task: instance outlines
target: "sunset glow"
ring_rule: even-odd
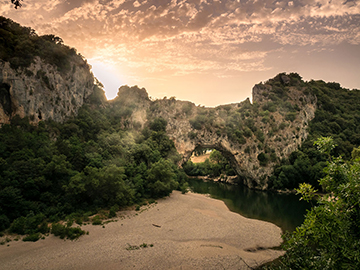
[[[96,78],[103,84],[105,92],[105,94],[108,100],[110,100],[116,97],[117,95],[118,90],[119,86],[123,84],[121,80],[120,81],[120,76],[116,69],[111,67],[111,65],[96,61],[96,60],[89,59],[88,62],[90,63],[92,67],[92,71]]]
[[[190,100],[198,104],[210,106],[241,101],[250,96],[253,85],[273,77],[280,72],[298,72],[306,81],[310,79],[339,82],[344,88],[360,88],[360,3],[356,0],[351,1],[299,0],[290,1],[222,0],[79,0],[32,1],[24,0],[22,8],[15,10],[9,0],[0,0],[0,13],[23,25],[29,26],[36,30],[38,34],[54,34],[63,38],[65,44],[75,48],[88,59],[93,66],[94,73],[105,86],[108,98],[112,97],[121,84],[134,85],[146,88],[150,95],[157,98],[174,96],[179,99]],[[112,63],[109,68],[103,67],[108,63]]]

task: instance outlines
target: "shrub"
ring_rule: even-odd
[[[281,124],[280,122],[279,128],[280,130],[284,130],[287,126],[287,124],[283,122]]]
[[[83,229],[82,231],[80,227],[73,228],[75,227],[67,227],[63,225],[58,223],[54,223],[53,225],[52,223],[51,233],[55,235],[55,236],[59,236],[62,240],[63,239],[66,237],[71,240],[73,240],[79,238],[80,236],[85,234],[85,232]]]
[[[186,115],[190,115],[192,110],[192,106],[193,107],[191,103],[185,103],[182,107],[182,112],[186,114]]]
[[[291,113],[287,113],[285,116],[285,120],[293,122],[296,118],[297,117],[297,113],[295,112],[289,112]]]
[[[197,133],[196,133],[192,131],[191,130],[188,134],[188,137],[191,139],[195,139],[197,137]]]
[[[79,227],[73,227],[69,228],[66,228],[66,234],[68,239],[73,240],[74,240],[80,237],[80,236],[85,234],[85,231],[83,230]]]
[[[92,221],[92,225],[102,225],[102,223],[101,219],[99,215],[95,215],[97,216],[93,217]]]
[[[189,186],[187,182],[184,182],[180,187],[180,189],[183,195],[184,194],[188,192],[188,190]]]
[[[108,217],[110,218],[115,217],[116,217],[116,213],[119,209],[119,206],[117,205],[115,205],[111,207],[109,213]]]
[[[51,227],[51,233],[55,235],[55,236],[59,236],[62,240],[63,239],[66,237],[66,228],[65,226],[58,223],[53,223]]]
[[[261,166],[266,166],[269,160],[268,154],[267,156],[266,154],[262,152],[263,153],[260,153],[257,157],[257,158],[259,161]]]
[[[22,239],[24,241],[29,241],[34,242],[38,241],[41,237],[41,234],[39,233],[33,233],[35,234],[31,234],[27,236]]]

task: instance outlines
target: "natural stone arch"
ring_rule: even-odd
[[[274,165],[279,163],[281,158],[286,158],[301,145],[308,135],[307,125],[315,116],[317,98],[304,87],[300,76],[296,74],[280,74],[263,84],[254,85],[252,103],[248,99],[240,103],[229,104],[211,108],[199,106],[187,101],[179,101],[174,98],[157,100],[153,101],[148,97],[146,90],[135,87],[123,87],[119,89],[119,101],[124,106],[132,105],[133,111],[128,122],[144,127],[147,122],[159,116],[167,121],[166,133],[172,139],[177,150],[182,157],[180,165],[187,161],[196,147],[202,146],[216,149],[223,153],[235,170],[244,184],[252,188],[267,189],[268,178],[271,174]],[[124,100],[120,97],[128,97]]]
[[[196,149],[214,149],[220,152],[229,163],[230,165],[236,173],[238,177],[237,178],[236,183],[245,184],[248,186],[252,187],[256,186],[256,183],[251,183],[252,180],[250,178],[246,178],[246,175],[240,166],[239,165],[236,156],[239,153],[232,153],[230,149],[225,146],[221,144],[222,141],[220,137],[218,143],[214,144],[213,144],[202,143],[196,144],[194,150],[189,154],[191,155],[184,155],[182,160],[180,166],[182,166],[189,160]],[[233,180],[235,178],[232,178],[232,182]]]
[[[221,153],[227,160],[238,176],[239,183],[244,184],[252,188],[260,188],[258,184],[255,180],[252,175],[248,173],[246,169],[248,161],[247,160],[245,165],[241,157],[245,154],[232,143],[230,142],[226,136],[219,136],[210,132],[205,131],[201,135],[194,140],[194,143],[191,148],[187,148],[190,149],[182,153],[182,143],[175,143],[178,152],[182,154],[182,159],[179,165],[181,166],[187,162],[191,158],[192,154],[196,149],[201,148],[214,149],[221,152]],[[175,141],[177,140],[174,138],[172,139]]]

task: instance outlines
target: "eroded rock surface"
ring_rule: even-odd
[[[253,96],[253,104],[248,100],[238,103],[219,106],[215,108],[200,107],[188,101],[178,101],[173,98],[151,101],[144,89],[125,87],[120,88],[118,99],[113,102],[119,102],[123,106],[131,108],[128,120],[133,126],[144,127],[147,121],[160,117],[167,121],[166,133],[174,142],[176,148],[182,156],[182,163],[186,162],[196,148],[211,148],[219,150],[229,161],[239,176],[240,181],[250,188],[267,189],[268,176],[272,174],[273,165],[277,164],[281,158],[287,157],[301,145],[308,135],[307,127],[309,122],[315,117],[317,98],[309,92],[299,76],[295,74],[280,74],[266,83],[255,85],[252,92]]]
[[[94,77],[85,61],[80,56],[75,56],[70,59],[71,70],[66,73],[59,72],[55,66],[46,63],[38,57],[35,57],[34,62],[27,68],[19,68],[15,70],[11,68],[9,62],[0,61],[0,124],[9,123],[14,116],[18,115],[22,118],[26,116],[29,117],[30,123],[36,124],[42,120],[52,119],[58,122],[63,122],[66,118],[77,114],[78,109],[83,105],[85,100],[93,93],[94,87]]]

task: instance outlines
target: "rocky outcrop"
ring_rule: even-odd
[[[36,124],[42,120],[52,119],[58,122],[63,122],[66,118],[77,114],[78,109],[83,105],[85,100],[94,92],[94,78],[89,66],[78,54],[70,58],[69,62],[71,69],[66,73],[58,71],[57,67],[46,63],[38,57],[34,57],[34,62],[27,68],[19,68],[15,70],[11,68],[9,62],[0,61],[0,124],[9,123],[14,116],[18,115],[22,118],[28,116],[30,123]]]
[[[210,148],[219,150],[228,160],[237,173],[239,181],[251,188],[266,189],[268,185],[268,177],[272,174],[273,166],[279,163],[281,158],[286,158],[301,145],[308,135],[307,126],[315,115],[317,99],[306,87],[297,74],[281,74],[263,84],[255,85],[253,89],[253,104],[248,100],[238,103],[219,106],[215,108],[201,107],[187,101],[179,101],[174,98],[151,101],[145,89],[140,89],[136,86],[132,87],[122,86],[119,90],[118,97],[112,101],[108,102],[108,106],[113,107],[123,128],[141,130],[146,126],[147,122],[159,117],[167,121],[166,133],[173,141],[177,150],[182,155],[181,165],[188,160],[196,148]],[[71,72],[59,72],[57,68],[44,62],[39,57],[35,57],[34,62],[27,68],[12,69],[8,62],[0,61],[0,124],[9,123],[14,116],[27,117],[31,123],[36,124],[40,121],[48,119],[61,122],[72,115],[76,115],[79,109],[98,87],[94,83],[94,78],[86,62],[78,54],[70,57]]]
[[[287,157],[301,145],[308,135],[307,125],[315,116],[317,99],[303,85],[297,74],[293,75],[279,74],[278,76],[264,84],[255,85],[253,89],[253,104],[248,100],[243,102],[219,106],[215,108],[209,108],[197,106],[191,102],[174,100],[175,98],[150,101],[142,90],[128,87],[119,92],[119,100],[124,100],[122,104],[132,104],[132,121],[140,121],[142,126],[145,124],[145,113],[149,121],[159,116],[167,121],[167,134],[174,142],[175,146],[182,157],[182,164],[189,159],[196,148],[210,148],[220,150],[237,172],[239,181],[251,188],[266,189],[269,175],[270,177],[274,165],[279,163],[280,159]]]

